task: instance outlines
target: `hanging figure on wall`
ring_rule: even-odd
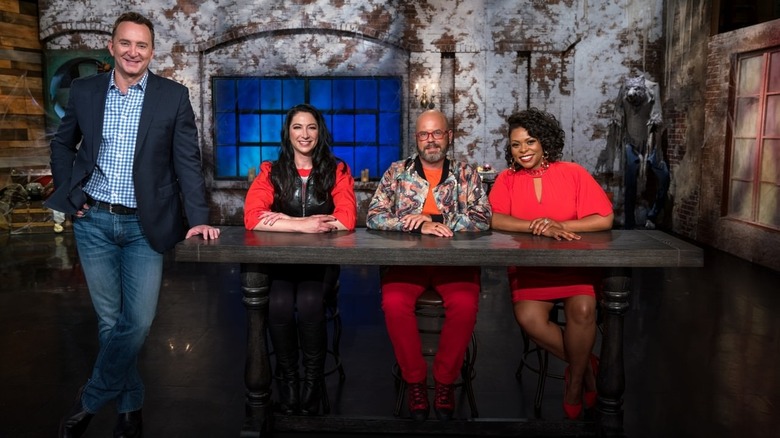
[[[624,229],[636,229],[637,198],[645,191],[648,170],[653,172],[657,180],[655,197],[645,216],[644,229],[655,229],[657,219],[664,206],[670,183],[670,175],[667,164],[664,160],[660,141],[663,130],[659,88],[657,83],[647,79],[642,73],[631,77],[626,77],[624,83],[621,87],[615,106],[615,113],[610,125],[608,138],[607,153],[611,155],[620,152],[624,187]],[[607,159],[606,165],[611,167],[614,160]]]

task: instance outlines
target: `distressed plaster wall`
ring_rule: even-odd
[[[558,115],[568,136],[564,159],[576,161],[595,173],[596,161],[606,142],[605,134],[613,103],[623,78],[634,68],[644,69],[656,82],[663,71],[659,53],[663,46],[663,0],[594,1],[590,0],[530,1],[490,0],[457,1],[451,0],[392,1],[378,0],[305,1],[219,0],[126,0],[121,6],[147,15],[156,25],[156,55],[150,67],[156,72],[188,85],[199,122],[214,222],[239,225],[246,183],[215,182],[212,177],[213,149],[210,108],[210,74],[274,75],[315,74],[351,75],[398,74],[404,78],[406,95],[404,136],[408,141],[419,109],[412,98],[415,85],[437,88],[436,104],[449,116],[456,134],[453,157],[477,164],[489,163],[496,169],[504,169],[504,118],[513,111],[535,105]],[[45,50],[105,48],[115,16],[121,11],[114,3],[96,0],[44,0],[40,2],[40,36]],[[595,175],[608,188],[619,190],[609,176]],[[370,186],[357,195],[363,200],[371,194]],[[415,147],[407,141],[407,153]]]

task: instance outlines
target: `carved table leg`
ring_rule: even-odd
[[[604,278],[601,305],[604,312],[604,322],[605,326],[601,352],[601,364],[598,377],[598,435],[604,437],[624,437],[623,422],[623,395],[625,388],[625,375],[623,353],[623,332],[624,316],[629,306],[630,288],[631,277],[618,276]]]
[[[243,292],[243,302],[245,306],[247,315],[247,353],[245,371],[246,397],[246,413],[245,422],[240,437],[266,437],[271,435],[273,423],[273,417],[271,399],[271,373],[265,334],[268,310],[270,281],[265,266],[256,264],[241,264],[241,284]]]

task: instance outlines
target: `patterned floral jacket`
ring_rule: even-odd
[[[430,185],[425,178],[420,158],[416,156],[392,164],[384,174],[369,206],[366,221],[368,229],[404,231],[401,219],[407,215],[422,213],[423,207]],[[434,198],[439,209],[442,213],[440,220],[434,219],[441,222],[454,231],[483,231],[489,229],[492,213],[480,176],[475,168],[469,164],[445,160],[441,183],[433,189]]]

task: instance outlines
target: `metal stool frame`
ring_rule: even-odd
[[[514,377],[520,382],[522,378],[522,372],[525,367],[538,375],[537,384],[534,401],[534,416],[538,419],[542,418],[541,411],[545,385],[548,377],[559,380],[564,380],[564,375],[549,372],[549,352],[535,344],[532,348],[531,345],[531,339],[525,331],[521,329],[521,333],[523,341],[523,353]],[[550,311],[549,316],[550,321],[561,327],[565,327],[566,323],[563,301],[556,301]],[[600,333],[603,333],[603,325],[601,321],[601,312],[599,304],[597,302],[597,327]],[[538,367],[528,363],[528,356],[532,354],[536,354]]]

